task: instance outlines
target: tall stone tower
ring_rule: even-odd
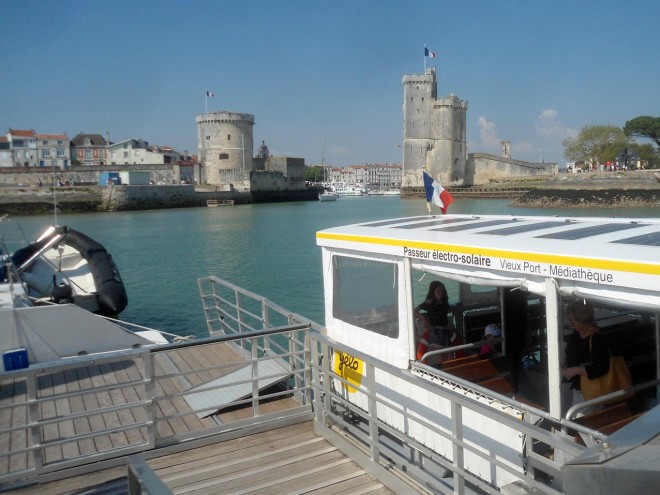
[[[255,122],[254,115],[227,111],[200,114],[196,118],[198,133],[198,148],[204,173],[199,182],[229,187],[231,183],[241,190],[249,188],[249,180],[247,172],[253,169],[253,126]]]
[[[404,96],[403,111],[404,118],[403,139],[403,170],[402,195],[408,195],[410,188],[423,187],[422,176],[423,168],[443,185],[463,181],[467,156],[466,127],[467,101],[463,101],[451,94],[444,98],[437,98],[437,85],[435,68],[430,68],[423,74],[408,74],[403,77]]]

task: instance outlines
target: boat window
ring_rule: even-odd
[[[335,256],[334,261],[334,276],[333,317],[348,323],[377,333],[392,338],[398,338],[399,332],[398,295],[398,272],[396,264],[377,261]]]

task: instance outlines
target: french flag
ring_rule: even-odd
[[[215,97],[215,93],[210,91],[206,91],[206,96],[209,97],[213,98]]]
[[[431,211],[431,203],[436,204],[441,210],[443,214],[447,213],[448,206],[453,202],[453,199],[449,192],[443,188],[440,184],[424,171],[423,172],[423,178],[424,186],[429,214]]]
[[[425,47],[424,49],[425,53],[424,53],[426,57],[432,58],[436,58],[436,53],[429,50]]]

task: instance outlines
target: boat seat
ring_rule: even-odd
[[[480,382],[497,376],[503,374],[504,370],[497,366],[492,359],[480,359],[475,361],[449,368],[446,372],[463,379],[474,382]]]
[[[494,391],[503,395],[511,396],[515,391],[515,389],[508,376],[500,376],[488,379],[479,383],[479,385]]]
[[[454,367],[480,360],[481,359],[478,354],[469,355],[464,357],[448,360],[442,363],[442,369],[447,370]]]
[[[643,411],[634,415],[628,402],[620,402],[605,409],[591,413],[573,420],[578,423],[598,431],[604,434],[609,435],[617,431],[642,415]],[[578,443],[584,445],[584,442],[580,436],[576,435],[574,440]]]
[[[603,433],[609,435],[617,431],[636,419],[642,416],[645,413],[642,412],[635,414],[606,425],[599,430]]]
[[[574,419],[574,422],[593,429],[597,430],[609,424],[613,423],[630,416],[633,414],[629,405],[627,402],[621,402],[604,409]]]

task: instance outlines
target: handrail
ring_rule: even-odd
[[[210,436],[228,434],[240,428],[300,421],[311,417],[310,344],[310,325],[302,323],[266,329],[240,335],[218,335],[189,342],[166,344],[94,355],[78,356],[0,374],[0,380],[25,391],[15,394],[12,400],[0,403],[0,413],[16,411],[26,419],[0,430],[8,439],[18,434],[25,441],[23,445],[7,441],[0,449],[0,458],[5,468],[0,469],[0,486],[24,479],[38,479],[45,474],[72,467],[82,472],[93,471],[101,460],[107,465],[118,465],[126,455],[148,451],[154,448],[179,445],[183,449],[183,442]],[[239,376],[212,384],[201,391],[223,393],[224,388],[243,386],[250,390],[249,396],[230,403],[235,407],[244,407],[247,414],[216,422],[196,416],[198,412],[207,410],[206,405],[194,406],[186,402],[186,395],[195,394],[192,377],[207,381],[244,366],[253,367],[248,379]],[[203,360],[190,361],[181,368],[167,365],[181,359],[170,355],[200,346],[239,346],[248,341],[252,356],[238,357],[213,363]],[[259,402],[286,398],[298,401],[272,412],[259,409]],[[263,380],[282,380],[283,388],[260,393],[258,384]],[[284,368],[282,372],[261,368],[260,364],[275,359]],[[79,377],[83,379],[71,388],[57,385]],[[91,400],[95,406],[74,409],[73,403],[86,404]],[[25,465],[5,461],[23,455]],[[98,418],[107,417],[113,418],[109,424],[100,424]],[[60,412],[60,407],[71,407],[69,414]],[[282,335],[275,347],[269,340]],[[76,425],[99,423],[90,429]],[[112,440],[119,436],[129,442]],[[178,429],[172,429],[170,424],[179,424]],[[57,414],[52,413],[57,403]]]
[[[472,343],[468,343],[434,350],[426,352],[418,362],[423,362],[429,357],[458,351],[467,349],[471,349],[482,346],[487,343],[491,344],[495,344],[499,343],[503,341],[503,337],[493,338],[493,339],[477,341]]]
[[[399,369],[321,335],[310,334],[312,339],[314,404],[317,427],[333,423],[350,436],[356,436],[359,443],[364,442],[373,462],[378,463],[378,458],[387,457],[390,464],[401,465],[408,475],[413,475],[418,482],[434,487],[431,491],[443,491],[431,483],[439,483],[432,472],[434,465],[453,471],[454,487],[470,483],[489,491],[489,485],[464,463],[468,453],[472,460],[480,458],[494,469],[513,475],[531,487],[541,488],[544,493],[559,493],[535,478],[533,473],[514,468],[484,447],[473,443],[478,431],[471,431],[471,440],[463,438],[467,431],[463,421],[469,416],[480,415],[528,439],[523,456],[557,479],[561,478],[561,457],[572,458],[584,451],[583,447],[561,436],[498,407],[493,407],[493,401],[526,414],[522,418],[539,418],[547,421],[558,431],[565,426],[594,436],[601,442],[608,437],[574,422],[553,417],[548,413],[505,396],[418,363],[418,367],[445,381],[455,383],[458,387],[446,386],[407,371]],[[347,353],[363,363],[363,377],[360,383],[338,375],[333,368],[332,352]],[[413,408],[403,389],[420,398],[426,394],[451,403],[451,406],[442,406],[442,411],[452,411],[446,421],[434,401],[434,407],[424,406]],[[547,458],[531,450],[533,442],[545,443],[554,448],[557,460]],[[433,436],[439,441],[451,443],[446,457],[426,446]],[[390,394],[382,387],[382,383],[375,383],[374,376],[382,377],[389,384],[401,382]],[[401,417],[400,426],[384,421],[383,417]],[[356,427],[355,421],[364,422],[364,426]],[[394,444],[403,446],[396,450]]]
[[[614,399],[620,398],[628,395],[628,394],[656,386],[660,384],[660,379],[655,379],[631,387],[615,391],[611,393],[578,403],[572,406],[566,413],[565,418],[570,421],[582,410],[595,405],[600,405],[608,402]]]

